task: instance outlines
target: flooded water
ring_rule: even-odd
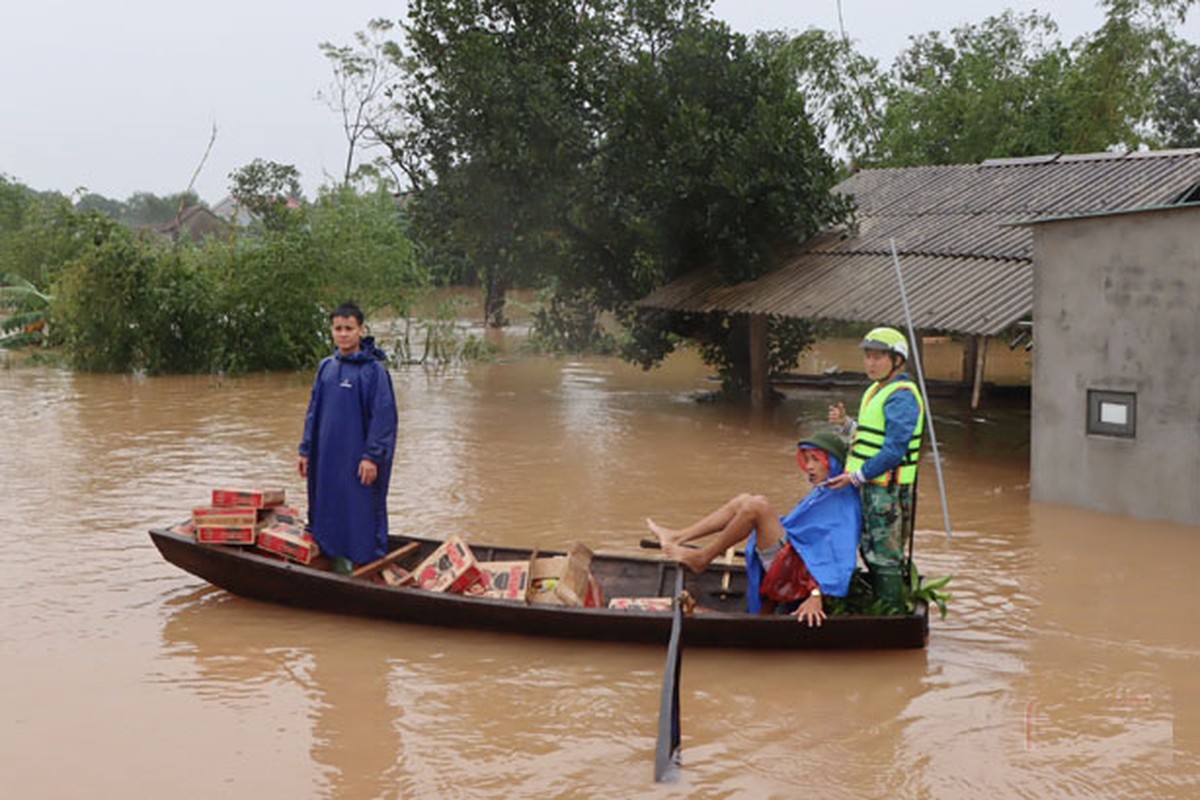
[[[686,650],[682,676],[683,770],[674,786],[651,783],[663,647],[560,642],[402,625],[285,609],[232,597],[160,560],[146,529],[180,520],[218,484],[277,484],[304,503],[293,461],[311,375],[137,379],[18,367],[0,370],[0,600],[5,622],[0,628],[0,773],[5,797],[637,798],[948,797],[1194,797],[1200,794],[1200,626],[1195,622],[1200,529],[1115,518],[1028,502],[1028,411],[933,402],[955,536],[945,536],[933,470],[927,470],[919,508],[917,558],[926,575],[954,574],[950,615],[933,621],[926,651],[789,654]],[[694,399],[712,386],[702,365],[686,353],[652,374],[608,359],[507,359],[439,372],[407,367],[393,373],[401,405],[401,448],[390,488],[393,531],[548,548],[579,539],[598,550],[636,553],[645,515],[681,524],[739,491],[761,492],[786,508],[805,490],[792,456],[796,436],[821,424],[831,399],[854,404],[860,389],[789,390],[786,402],[764,417]]]

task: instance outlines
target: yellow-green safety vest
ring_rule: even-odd
[[[881,450],[885,439],[886,420],[884,406],[893,393],[902,390],[911,391],[918,403],[919,413],[917,424],[903,459],[898,467],[875,478],[870,482],[887,486],[894,481],[900,484],[911,484],[915,481],[923,434],[925,411],[923,399],[916,384],[908,379],[882,384],[878,381],[865,391],[861,402],[854,436],[846,467],[848,472],[856,472],[871,458]]]

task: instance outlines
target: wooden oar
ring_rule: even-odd
[[[677,565],[672,625],[661,691],[655,763],[655,782],[673,781],[677,776],[680,760],[681,738],[679,691],[682,650],[681,637],[683,621],[683,565]]]

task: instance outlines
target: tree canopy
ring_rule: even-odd
[[[634,319],[632,303],[648,291],[691,269],[713,268],[730,281],[761,275],[774,249],[848,216],[849,204],[829,194],[838,173],[811,121],[784,49],[771,37],[746,38],[711,17],[708,0],[416,0],[410,4],[402,42],[370,52],[386,54],[407,78],[395,87],[390,130],[403,132],[404,172],[414,173],[409,204],[417,238],[441,273],[458,280],[477,280],[485,287],[485,315],[492,324],[502,323],[504,291],[516,284],[547,289],[555,299],[541,320],[546,330],[580,323],[591,332],[596,314],[612,311],[628,323]],[[670,321],[656,320],[658,347],[641,349],[639,359],[650,364],[670,347]]]
[[[1069,44],[1062,42],[1056,25],[1048,15],[1006,13],[953,29],[948,35],[936,31],[916,36],[887,72],[856,54],[847,40],[822,32],[808,32],[794,41],[794,61],[800,81],[814,90],[815,103],[830,124],[828,144],[856,164],[889,166],[977,162],[987,158],[1181,145],[1189,141],[1188,132],[1197,126],[1194,75],[1194,46],[1174,36],[1174,29],[1196,0],[1107,0],[1105,22],[1095,31]]]

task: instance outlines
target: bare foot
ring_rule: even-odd
[[[692,572],[697,573],[703,572],[708,563],[702,550],[674,543],[663,543],[663,552],[667,557],[688,567]]]
[[[649,529],[656,537],[664,548],[668,545],[672,545],[678,542],[680,535],[679,531],[673,530],[665,527],[655,522],[650,518],[646,518],[646,522]]]

